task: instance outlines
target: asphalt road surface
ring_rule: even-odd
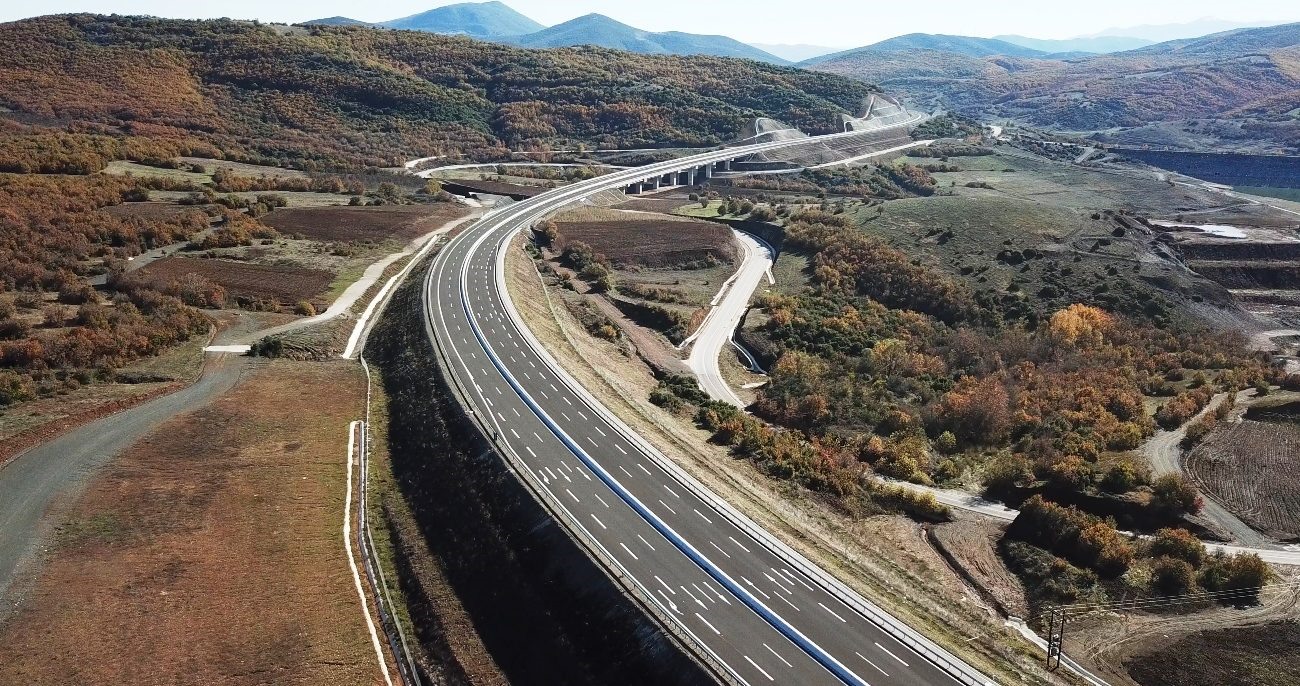
[[[692,642],[738,680],[751,684],[851,684],[946,685],[962,682],[894,637],[904,629],[889,618],[867,618],[870,611],[821,573],[777,550],[703,491],[698,492],[636,440],[622,433],[583,390],[567,383],[514,320],[498,279],[508,241],[518,230],[563,205],[592,193],[670,170],[662,163],[555,190],[516,205],[464,231],[442,249],[426,277],[426,314],[433,338],[475,412],[515,464],[533,477],[570,528],[600,548],[622,576],[630,577],[649,601],[693,638]],[[923,650],[938,649],[912,633],[908,640]],[[963,665],[959,668],[982,683],[986,681]]]

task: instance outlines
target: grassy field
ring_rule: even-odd
[[[0,663],[0,683],[39,685],[73,683],[382,684],[339,537],[344,496],[347,425],[364,411],[364,379],[353,364],[276,361],[247,375],[237,387],[210,405],[173,418],[107,468],[75,503],[28,601],[0,631],[7,658]]]

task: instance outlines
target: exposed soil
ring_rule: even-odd
[[[610,221],[565,221],[558,224],[560,236],[555,249],[563,250],[566,245],[579,241],[588,244],[598,253],[604,254],[615,266],[669,267],[709,261],[733,262],[738,254],[732,232],[726,227],[710,222],[699,221],[665,220],[649,214],[643,215],[629,214],[616,222]]]
[[[263,222],[286,234],[303,236],[311,240],[340,241],[380,240],[391,238],[410,240],[428,232],[444,222],[467,214],[469,207],[456,203],[447,202],[428,205],[394,205],[374,207],[359,207],[345,206],[280,209],[263,218]]]
[[[1197,632],[1180,638],[1161,650],[1135,657],[1125,662],[1131,675],[1144,686],[1292,686],[1300,682],[1300,621],[1285,621],[1250,627]]]
[[[940,550],[994,606],[1003,616],[1026,617],[1029,609],[1024,588],[1018,577],[1007,568],[996,549],[1006,524],[973,517],[964,517],[955,521],[934,526],[930,530],[931,540]]]
[[[272,266],[224,260],[177,257],[172,256],[156,261],[138,271],[148,279],[165,285],[189,273],[197,274],[223,287],[231,297],[274,301],[282,305],[291,306],[300,301],[312,301],[326,291],[335,278],[333,273],[323,270],[286,266]]]
[[[128,202],[117,205],[107,207],[100,209],[107,214],[119,217],[137,217],[150,220],[169,219],[182,215],[188,212],[201,211],[201,208],[162,202]]]
[[[358,369],[346,363],[313,364],[277,361],[255,373],[208,406],[173,418],[109,466],[70,509],[27,602],[0,631],[0,683],[40,685],[78,683],[236,684],[379,684],[378,668],[339,537],[344,491],[347,424],[363,412],[364,384]]]
[[[1184,467],[1202,488],[1253,527],[1270,536],[1283,540],[1300,538],[1300,424],[1284,421],[1243,420],[1222,425],[1189,454]]]

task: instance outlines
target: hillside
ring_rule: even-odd
[[[871,81],[924,106],[949,107],[973,116],[1008,118],[1065,130],[1143,129],[1133,136],[1157,137],[1162,145],[1211,145],[1268,151],[1293,151],[1300,142],[1300,122],[1295,113],[1300,103],[1300,23],[1265,28],[1236,30],[1199,38],[1172,41],[1125,52],[1071,59],[1040,57],[986,56],[953,50],[902,49],[890,52],[861,49],[814,61],[810,68]],[[1123,142],[1126,136],[1111,131],[1112,139]]]
[[[243,22],[65,15],[0,24],[0,41],[9,48],[0,57],[0,170],[94,171],[111,159],[191,155],[218,156],[312,169],[365,165],[394,166],[411,157],[461,151],[488,159],[512,148],[576,143],[608,147],[708,145],[730,140],[755,116],[768,116],[812,132],[833,131],[836,114],[854,109],[873,87],[831,75],[715,57],[647,56],[590,48],[537,51],[424,33],[355,27],[268,27]]]
[[[645,54],[705,55],[751,59],[774,64],[788,64],[785,60],[746,44],[724,36],[714,35],[701,35],[679,32],[649,32],[621,23],[603,15],[592,13],[530,34],[508,38],[506,42],[529,48],[548,48],[585,45],[591,45]]]
[[[937,34],[914,33],[888,39],[866,46],[816,57],[805,61],[800,66],[814,67],[824,64],[837,64],[847,61],[871,60],[898,53],[913,54],[919,51],[933,51],[968,57],[979,58],[1002,55],[1014,57],[1041,57],[1048,53],[996,39]]]
[[[482,39],[492,39],[535,32],[544,29],[542,25],[500,2],[493,1],[477,3],[461,3],[440,7],[418,14],[385,22],[381,25],[392,28],[423,31],[442,34],[461,35]]]

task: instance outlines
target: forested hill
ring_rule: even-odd
[[[92,171],[105,161],[130,154],[168,156],[188,152],[309,168],[395,165],[409,157],[461,151],[484,156],[510,149],[583,143],[589,146],[628,147],[713,144],[733,137],[753,116],[769,116],[814,133],[833,130],[835,114],[853,110],[874,87],[843,77],[726,58],[640,55],[595,48],[529,50],[428,33],[333,26],[287,27],[226,20],[195,21],[61,14],[0,25],[0,149],[0,171]]]

